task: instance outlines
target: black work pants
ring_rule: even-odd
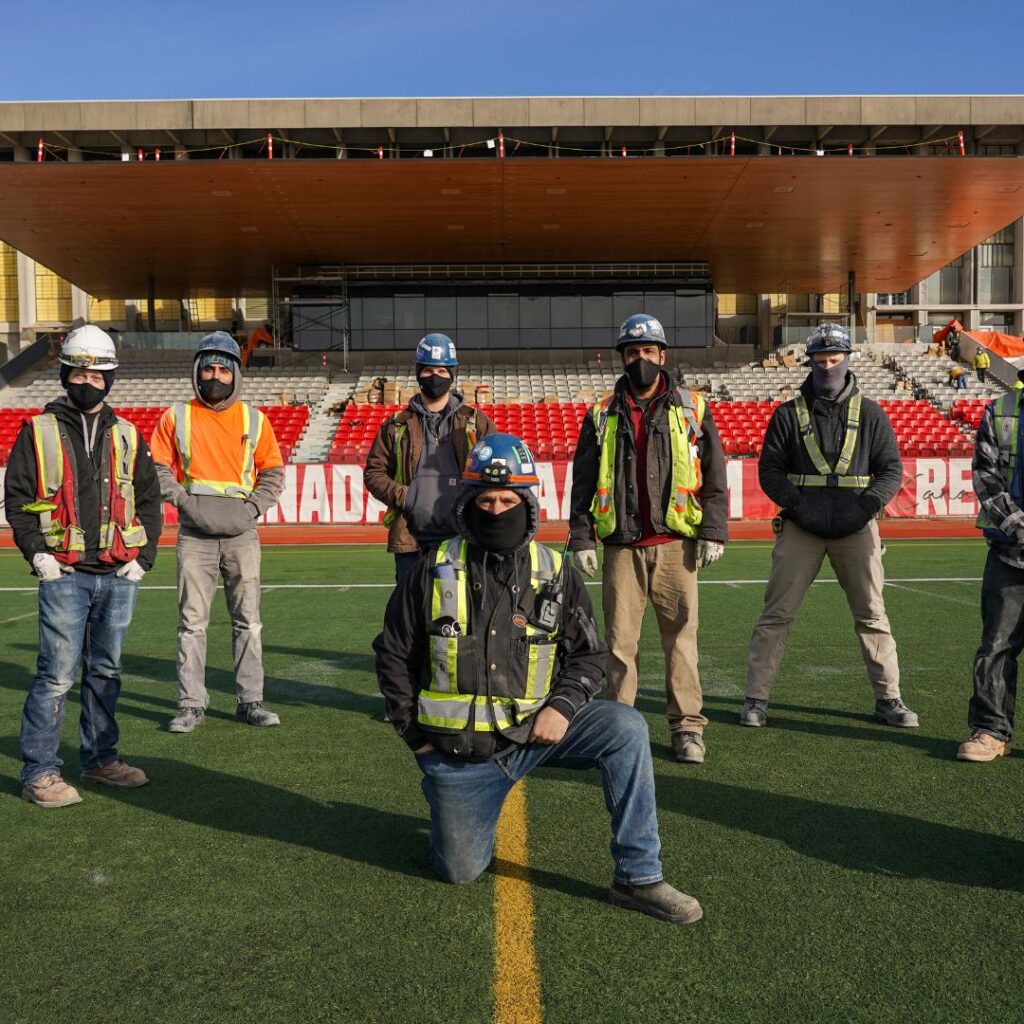
[[[969,704],[968,721],[971,731],[980,730],[1004,742],[1012,741],[1015,699],[1017,684],[1017,659],[1024,647],[1024,570],[1008,565],[990,547],[983,575],[981,605],[983,625],[982,640],[974,661],[974,694]]]

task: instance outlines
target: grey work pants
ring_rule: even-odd
[[[702,733],[707,720],[702,714],[702,692],[699,678],[697,645],[698,609],[695,541],[680,538],[666,543],[639,547],[616,545],[605,545],[602,592],[606,637],[610,653],[607,673],[609,697],[630,706],[634,705],[638,686],[640,630],[648,602],[653,606],[657,618],[665,660],[666,715],[670,731]]]
[[[177,543],[177,585],[179,604],[179,622],[177,636],[179,707],[205,708],[208,704],[205,676],[208,623],[219,576],[223,578],[227,603],[232,625],[233,654],[237,702],[244,703],[262,700],[264,683],[260,611],[260,581],[261,547],[256,531],[252,529],[236,537],[219,538],[194,533],[181,528]]]
[[[827,554],[845,595],[854,621],[854,628],[876,699],[892,699],[900,696],[897,652],[884,606],[882,548],[877,523],[874,519],[856,533],[837,539],[820,538],[787,520],[774,545],[771,571],[765,594],[764,608],[755,626],[748,653],[746,697],[767,700],[785,650],[789,631],[808,589],[818,573]]]

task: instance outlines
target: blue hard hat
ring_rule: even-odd
[[[668,345],[662,324],[655,318],[643,312],[629,317],[620,327],[616,346],[616,350],[620,352],[627,344],[641,344],[649,342],[657,343],[661,348],[667,349]]]
[[[416,365],[454,367],[458,365],[454,341],[442,333],[431,333],[423,337],[416,347],[415,360]]]
[[[480,488],[499,487],[514,489],[526,489],[539,485],[534,457],[523,440],[511,434],[496,433],[488,435],[477,442],[470,453],[466,469],[463,474],[463,480],[467,485]]]
[[[839,324],[831,322],[826,322],[817,326],[808,338],[806,343],[805,354],[809,356],[820,353],[841,353],[848,354],[853,351],[849,333],[846,328]]]
[[[227,332],[217,331],[204,337],[198,345],[195,356],[195,360],[200,360],[205,354],[216,354],[228,356],[237,363],[241,364],[241,351],[239,345]]]

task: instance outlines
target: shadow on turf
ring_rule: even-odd
[[[330,682],[344,671],[365,671],[373,678],[374,656],[370,654],[290,648],[266,645],[265,652],[292,655],[307,661],[323,661],[325,683],[291,679],[271,674],[265,676],[267,702],[288,706],[312,705],[360,713],[377,720],[383,716],[384,702],[379,695],[352,690]],[[175,660],[128,653],[123,656],[123,673],[167,684],[169,693],[167,698],[122,689],[118,707],[118,715],[129,715],[154,722],[164,728],[177,707],[177,669]],[[233,720],[235,683],[233,671],[207,666],[206,683],[208,691],[230,697],[228,701],[215,701],[231,711],[222,711],[213,706],[207,709],[207,717]],[[0,662],[0,686],[26,694],[33,677],[33,671],[25,665]],[[10,648],[35,654],[39,648],[31,644],[14,644]],[[163,707],[163,711],[150,710],[125,701],[131,701]]]
[[[174,819],[222,831],[306,847],[322,853],[427,880],[436,880],[427,849],[428,819],[348,802],[320,801],[249,778],[240,777],[183,762],[158,758],[132,757],[132,763],[144,768],[153,782],[144,788],[125,790],[93,786],[82,787],[87,799],[107,798]],[[531,884],[579,898],[606,900],[606,890],[583,881],[531,868],[528,873]],[[517,879],[523,877],[523,866],[496,857],[488,870],[493,874]],[[21,761],[16,738],[0,738],[0,752]],[[18,795],[22,786],[16,777],[0,776],[0,791]],[[416,784],[410,771],[410,785]]]
[[[887,726],[873,718],[871,710],[862,712],[771,702],[769,706],[769,728],[825,736],[864,740],[880,740],[922,750],[932,757],[947,761],[955,759],[956,745],[945,739],[928,735],[917,729],[906,729]],[[705,696],[703,712],[710,722],[743,728],[745,732],[756,733],[756,729],[745,728],[739,725],[738,717],[743,699],[724,697]],[[636,708],[647,714],[664,714],[664,700],[640,695],[636,701]],[[785,717],[784,712],[816,716],[825,721],[817,721]],[[861,727],[835,722],[837,718],[861,723]],[[673,760],[670,750],[666,750],[665,759]]]

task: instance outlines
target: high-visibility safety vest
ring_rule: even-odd
[[[817,470],[817,474],[787,474],[789,481],[797,486],[863,488],[871,485],[873,477],[850,475],[849,468],[856,449],[859,433],[862,398],[859,392],[850,398],[847,408],[845,438],[839,457],[834,467],[830,467],[821,450],[814,431],[805,398],[802,392],[797,394],[794,403],[800,432],[805,450]]]
[[[44,413],[30,419],[37,465],[37,499],[21,507],[22,511],[38,515],[48,551],[61,563],[72,565],[80,560],[85,550],[85,534],[80,523],[77,493],[75,456],[67,434],[55,415]],[[100,507],[99,560],[108,563],[130,562],[147,541],[146,531],[136,516],[134,485],[134,473],[138,450],[138,431],[130,422],[118,417],[109,432],[109,443],[103,448],[100,479],[107,481],[107,489],[101,490]]]
[[[984,349],[978,348],[975,353],[972,361],[975,368],[978,369],[985,369],[989,368],[991,364],[991,360],[987,352]]]
[[[243,499],[250,497],[256,485],[255,453],[266,419],[265,414],[249,402],[240,403],[243,415],[242,444],[242,462],[238,482],[194,478],[191,473],[192,453],[192,414],[193,406],[191,402],[177,402],[172,407],[175,443],[178,451],[182,473],[182,484],[190,495],[210,495]]]
[[[1020,428],[1020,415],[1024,391],[1015,390],[1002,396],[993,402],[993,408],[995,435],[999,450],[999,466],[1008,492],[1012,490],[1016,470]],[[988,539],[999,541],[1009,541],[1013,539],[1004,533],[989,518],[982,505],[976,523],[977,528],[982,530]]]
[[[522,635],[514,640],[505,656],[512,659],[504,686],[480,680],[479,675],[484,637],[471,635],[469,617],[469,582],[466,564],[467,539],[454,538],[439,545],[433,569],[432,619],[456,624],[450,631],[459,633],[453,636],[430,635],[430,688],[421,691],[418,698],[418,723],[423,727],[440,732],[504,732],[524,723],[542,707],[548,695],[558,655],[557,629],[550,633],[527,622],[521,627]],[[532,585],[534,590],[560,576],[562,555],[533,541],[529,546]]]
[[[407,421],[395,421],[394,451],[396,463],[394,481],[401,486],[410,483],[405,478],[405,468],[401,450],[402,441],[408,433],[408,426]],[[466,421],[465,428],[467,447],[467,453],[471,451],[477,441],[477,434],[475,426],[475,415],[471,415]],[[389,507],[382,520],[382,525],[389,527],[397,517],[399,509]]]
[[[706,406],[702,395],[686,389],[676,388],[681,404],[670,403],[668,409],[672,463],[669,503],[664,516],[665,525],[671,532],[691,538],[696,538],[703,513],[695,496],[702,484],[701,462],[697,452],[697,442],[702,436],[701,426]],[[591,414],[594,423],[600,454],[596,492],[590,509],[598,537],[602,540],[616,530],[615,475],[615,462],[619,414],[614,408],[617,397],[613,395],[593,407]]]

